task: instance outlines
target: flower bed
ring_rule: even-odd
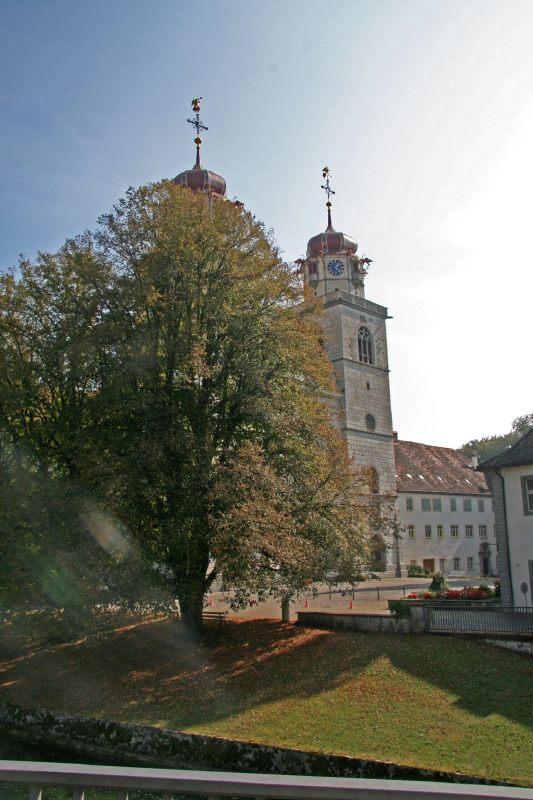
[[[500,602],[498,589],[492,589],[487,586],[478,587],[465,587],[461,589],[447,589],[441,592],[427,590],[409,593],[404,598],[397,600],[389,600],[388,605],[390,613],[396,616],[405,617],[410,615],[409,607],[412,602],[417,601],[418,603],[426,601],[430,603],[460,603],[462,607],[466,605],[472,607],[486,607]]]
[[[406,599],[439,600],[486,600],[493,599],[497,597],[496,591],[487,586],[481,586],[477,587],[465,587],[462,589],[447,589],[441,592],[430,591],[428,590],[406,594]]]

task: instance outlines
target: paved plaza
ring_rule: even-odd
[[[316,610],[352,614],[388,614],[388,600],[399,599],[410,592],[426,590],[432,581],[428,578],[384,578],[380,580],[373,579],[356,584],[353,598],[349,586],[332,588],[330,593],[329,586],[322,584],[315,586],[316,593],[311,589],[306,593],[300,593],[291,603],[291,619],[295,621],[297,611]],[[215,592],[210,595],[212,603],[207,610],[219,611],[228,611],[229,615],[235,618],[258,619],[281,619],[280,600],[270,599],[264,602],[254,603],[243,610],[232,611],[227,600],[227,595],[221,592]],[[486,578],[468,579],[457,578],[449,581],[449,585],[454,588],[461,588],[468,585],[476,585],[493,582]]]

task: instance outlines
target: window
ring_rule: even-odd
[[[421,507],[422,511],[442,511],[442,502],[440,498],[421,498]]]
[[[445,559],[439,559],[439,570],[442,574],[445,570]]]
[[[479,536],[481,538],[487,538],[487,526],[485,525],[480,525],[478,526]]]
[[[533,515],[533,476],[524,476],[521,478],[523,499],[524,511],[525,515]]]
[[[414,507],[413,504],[413,498],[411,497],[407,497],[406,500],[406,510],[412,511]]]
[[[432,534],[432,526],[430,525],[425,525],[425,537],[427,538],[431,538]]]
[[[473,537],[473,525],[465,525],[465,536],[469,538]]]
[[[456,570],[460,570],[460,558],[456,557],[454,557],[453,562],[453,569]]]
[[[369,364],[374,364],[373,341],[371,333],[365,326],[360,326],[358,333],[358,355],[361,362]]]
[[[469,570],[473,570],[473,561],[474,561],[473,557],[467,557],[467,569]]]
[[[473,511],[472,510],[472,503],[471,499],[464,498],[463,501],[463,510],[467,512]]]
[[[375,431],[376,427],[376,421],[374,416],[370,414],[367,414],[365,418],[365,423],[368,430],[372,432]]]
[[[457,538],[459,535],[459,527],[457,524],[453,524],[450,529],[451,535],[452,537]]]
[[[478,511],[483,512],[485,511],[485,507],[484,500],[482,499],[478,499]]]
[[[415,526],[411,524],[410,526],[409,524],[407,528],[408,532],[408,537],[411,539],[415,539],[416,537]]]
[[[437,537],[439,538],[443,538],[444,534],[443,527],[443,525],[437,525]]]
[[[456,498],[450,498],[450,510],[452,511],[456,511],[457,509],[457,507]]]
[[[416,560],[412,560],[410,561],[411,565],[416,565],[417,563],[417,561]]]

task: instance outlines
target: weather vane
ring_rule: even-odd
[[[327,200],[326,204],[328,216],[328,229],[332,229],[331,212],[331,208],[332,204],[330,200],[331,195],[335,194],[335,191],[331,188],[330,183],[330,172],[329,167],[325,166],[322,171],[323,178],[325,179],[325,183],[320,187],[325,191],[327,196]]]
[[[194,166],[200,167],[200,147],[202,140],[199,133],[203,130],[207,131],[208,127],[204,125],[200,119],[200,102],[202,97],[192,99],[191,104],[192,109],[195,114],[194,119],[189,119],[186,121],[194,126],[197,135],[195,139],[196,149],[196,165]]]

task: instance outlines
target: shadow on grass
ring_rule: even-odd
[[[215,625],[201,638],[190,633],[180,623],[160,620],[122,627],[109,638],[91,643],[79,642],[16,654],[12,642],[0,656],[0,700],[64,710],[86,715],[179,728],[192,728],[226,719],[275,701],[304,699],[361,679],[378,664],[387,666],[377,684],[383,695],[376,700],[387,704],[387,672],[391,667],[417,679],[422,703],[425,683],[451,695],[456,706],[480,717],[496,714],[531,728],[531,688],[533,684],[533,663],[524,658],[481,642],[450,637],[379,635],[318,631],[270,621],[225,622],[221,630]]]

